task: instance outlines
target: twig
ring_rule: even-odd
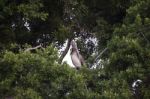
[[[104,52],[108,50],[107,46],[103,51],[102,49],[102,52],[98,55],[94,61],[94,62],[97,61],[98,58],[102,56]]]
[[[141,35],[142,33],[143,38],[144,36],[145,42],[146,40],[149,45],[150,43],[150,42],[146,37],[143,32],[139,32]]]
[[[104,53],[105,52],[108,50],[108,47],[107,47],[101,51],[99,55],[98,53],[98,55],[94,60],[92,64],[91,63],[90,68],[93,68],[94,64],[98,62],[97,61]]]
[[[25,52],[33,50],[40,48],[44,48],[40,45],[42,44],[39,45],[35,47],[26,49]]]

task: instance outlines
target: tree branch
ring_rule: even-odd
[[[108,50],[107,46],[106,48],[102,50],[100,54],[96,57],[92,65],[92,67],[94,63],[98,61],[97,60]]]
[[[65,50],[63,52],[59,59],[59,62],[60,64],[67,53],[69,49],[71,41],[72,41],[72,38],[68,39],[67,45]]]
[[[41,46],[41,44],[35,47],[29,48],[28,47],[25,51],[25,52],[33,50],[40,48],[44,48]]]
[[[150,42],[146,37],[143,32],[139,32],[144,38],[147,43],[150,44]]]

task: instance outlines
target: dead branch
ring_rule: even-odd
[[[25,51],[25,52],[38,49],[39,48],[43,48],[41,45],[41,44],[35,47],[29,48],[28,47]]]
[[[97,60],[109,49],[107,47],[100,52],[100,53],[95,59],[93,65],[96,61],[97,63]]]

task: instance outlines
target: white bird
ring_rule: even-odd
[[[76,43],[73,39],[70,43],[68,52],[66,54],[62,61],[62,63],[66,62],[69,66],[77,69],[81,68],[81,67],[84,63],[84,59],[83,58],[79,53]]]
[[[70,55],[71,55],[72,62],[76,68],[76,69],[80,69],[83,64],[84,64],[84,60],[82,56],[80,55],[75,41],[73,39],[71,42],[71,46],[72,46]]]

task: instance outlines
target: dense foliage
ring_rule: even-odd
[[[20,52],[16,54],[6,51],[2,57],[0,62],[1,66],[0,71],[1,71],[0,76],[1,80],[0,85],[0,93],[1,97],[13,97],[16,99],[27,99],[25,98],[34,99],[43,99],[41,98],[48,99],[54,99],[65,98],[70,99],[75,98],[80,99],[87,98],[85,99],[98,98],[111,98],[122,97],[126,98],[130,96],[131,94],[125,81],[120,81],[123,79],[121,78],[118,83],[117,78],[110,78],[106,75],[105,71],[97,69],[98,70],[90,70],[86,68],[82,68],[82,69],[78,71],[78,70],[71,68],[67,65],[62,65],[58,64],[56,60],[57,60],[56,51],[51,47],[47,47],[49,48],[44,49],[44,51],[40,50],[37,51],[37,53],[24,52]],[[111,85],[111,83],[114,87],[118,87],[118,89],[113,89]]]
[[[149,99],[150,97],[150,30],[150,0],[0,0],[0,97],[4,98],[25,99],[98,99]],[[78,38],[77,41],[78,46],[81,53],[84,57],[87,65],[79,70],[70,67],[66,64],[61,64],[58,62],[59,58],[58,51],[66,40],[73,38]],[[43,48],[30,51],[24,51],[28,48],[27,44],[33,47],[38,45],[41,44]],[[90,69],[93,64],[96,64],[96,69]],[[96,38],[97,44],[96,44],[91,40]],[[134,84],[137,80],[139,83]],[[102,49],[108,49],[105,51]]]

